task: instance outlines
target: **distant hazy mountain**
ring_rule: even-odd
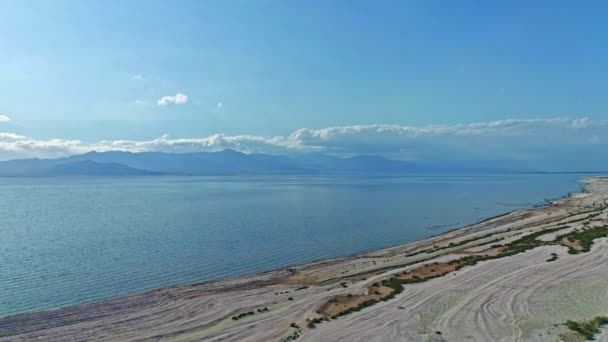
[[[0,161],[0,176],[50,176],[73,175],[110,176],[149,175],[159,174],[158,173],[134,168],[122,164],[114,163],[101,163],[88,160],[78,161],[67,161],[64,159],[25,159],[21,160]]]
[[[279,155],[257,154],[246,154],[230,150],[225,150],[220,152],[176,153],[152,152],[135,153],[125,152],[94,152],[57,159],[25,159],[0,162],[0,176],[43,176],[76,175],[114,176],[171,174],[190,175],[276,175],[299,174],[337,174],[350,173],[373,174],[398,174],[444,172],[448,173],[499,172],[505,169],[475,167],[470,165],[448,164],[419,164],[403,161],[392,160],[377,156],[357,156],[349,158],[342,158],[321,154],[307,154],[290,157]]]
[[[159,173],[133,168],[125,165],[114,163],[100,163],[88,160],[80,161],[67,163],[63,163],[55,165],[50,169],[50,174],[61,175],[86,175],[109,176],[134,175],[151,175]]]

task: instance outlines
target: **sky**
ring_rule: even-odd
[[[376,154],[406,160],[476,160],[510,162],[546,170],[608,169],[608,140],[603,133],[608,126],[608,49],[605,16],[608,4],[600,1],[571,2],[561,1],[234,1],[0,1],[0,159],[62,156],[94,150],[165,151],[177,152],[208,151],[231,148],[245,152],[282,153],[321,152],[339,154]]]

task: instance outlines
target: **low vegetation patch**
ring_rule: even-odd
[[[589,321],[579,322],[571,321],[567,321],[565,325],[571,330],[576,332],[581,335],[588,340],[594,340],[595,335],[601,333],[600,327],[608,324],[608,317],[602,316],[593,319]]]
[[[235,321],[248,316],[254,315],[256,312],[257,310],[257,313],[262,313],[270,311],[267,307],[263,308],[260,308],[255,311],[251,311],[238,314],[239,315],[232,316],[232,320],[236,320]]]
[[[456,242],[451,242],[447,245],[441,246],[436,245],[431,248],[426,249],[411,253],[404,255],[408,257],[418,255],[424,253],[429,254],[446,249],[451,248],[459,247],[469,243],[488,238],[495,235],[503,233],[504,232],[495,232],[493,233],[489,233],[484,235],[471,238],[463,240]],[[489,243],[494,243],[503,240],[503,238],[497,238],[488,242]]]
[[[574,215],[581,215],[586,213],[590,213],[592,214],[583,217],[562,222],[557,225],[562,226],[570,224],[575,223],[576,223],[587,220],[591,220],[600,215],[605,208],[603,207],[598,210],[593,209],[588,211],[579,213]]]
[[[323,317],[316,317],[318,318],[308,319],[308,325],[307,323],[308,328],[314,329],[316,326],[316,325],[321,323],[324,321],[328,320],[327,318]]]
[[[591,228],[587,228],[583,230],[570,233],[560,237],[561,238],[566,238],[570,242],[579,246],[579,249],[569,246],[569,254],[577,254],[581,252],[586,252],[590,251],[592,245],[595,239],[604,237],[608,237],[608,226],[602,226],[604,227]]]
[[[540,230],[517,239],[507,245],[498,247],[495,254],[470,255],[444,263],[427,264],[409,273],[404,273],[371,285],[368,289],[369,295],[346,296],[353,305],[329,317],[333,319],[353,313],[383,301],[387,301],[393,298],[404,290],[404,285],[422,282],[459,270],[464,267],[476,265],[478,262],[512,256],[540,246],[555,245],[563,238],[578,243],[581,247],[576,253],[589,251],[595,238],[608,237],[608,226],[589,228],[560,236],[557,241],[542,241],[537,239],[542,235],[562,230],[562,227]],[[340,301],[335,297],[323,306],[321,312],[326,315],[328,314],[327,306]],[[377,289],[386,288],[390,289],[389,294],[379,295]],[[314,328],[316,324],[322,323],[323,319],[309,322],[309,327]],[[553,252],[549,261],[555,261],[559,256]],[[463,240],[467,242],[472,240]]]
[[[302,331],[300,326],[294,322],[292,322],[289,327],[295,329],[292,333],[283,339],[282,342],[286,342],[293,341],[297,340],[301,335]]]
[[[281,341],[285,342],[294,341],[298,339],[301,335],[301,331],[298,329],[286,337]]]

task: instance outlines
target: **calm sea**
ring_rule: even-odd
[[[176,177],[14,179],[0,177],[0,316],[59,307],[123,296],[161,287],[205,281],[278,268],[325,258],[344,256],[423,238],[488,217],[537,204],[579,190],[578,175],[444,175],[438,176],[376,177]]]

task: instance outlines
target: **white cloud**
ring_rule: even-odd
[[[92,146],[86,146],[79,140],[52,139],[48,140],[37,140],[28,138],[24,136],[11,133],[0,133],[0,159],[29,158],[35,157],[46,158],[52,158],[65,156],[75,154],[85,153],[92,150]]]
[[[170,138],[167,134],[153,140],[112,140],[86,144],[78,140],[55,139],[39,140],[11,133],[0,133],[0,159],[32,157],[55,157],[88,152],[117,150],[134,152],[159,151],[180,153],[184,152],[215,151],[229,148],[248,153],[297,153],[314,151],[346,155],[359,154],[377,154],[412,160],[474,159],[543,160],[553,158],[560,163],[594,153],[595,157],[584,157],[591,162],[600,162],[608,160],[608,140],[602,138],[608,126],[608,120],[554,118],[550,119],[513,119],[465,124],[418,126],[386,125],[361,125],[332,127],[317,129],[300,129],[287,136],[232,135],[216,134],[205,137],[185,138]],[[582,165],[572,162],[572,168]]]
[[[0,133],[0,141],[13,140],[19,140],[27,138],[24,136],[11,133]]]
[[[0,122],[7,122],[11,120],[8,116],[4,115],[0,115]]]
[[[206,137],[200,138],[170,139],[168,135],[164,134],[159,138],[147,141],[121,140],[109,141],[105,141],[89,146],[93,149],[98,151],[109,150],[116,150],[136,152],[154,151],[173,152],[180,153],[187,152],[210,151],[216,151],[230,148],[245,152],[262,152],[273,153],[286,152],[291,148],[284,137],[266,137],[250,135],[227,136],[222,134],[217,134]]]
[[[161,98],[156,103],[160,106],[165,106],[171,104],[171,103],[176,104],[184,104],[188,102],[188,96],[182,93],[178,93],[174,96],[165,96]]]
[[[433,144],[474,143],[481,141],[486,141],[490,143],[501,143],[509,141],[513,143],[534,143],[552,142],[557,143],[570,140],[575,141],[586,135],[585,130],[598,130],[608,127],[608,120],[599,120],[593,121],[587,118],[576,119],[558,118],[549,119],[512,119],[466,124],[417,126],[383,125],[364,125],[333,127],[314,130],[308,129],[300,129],[290,135],[289,139],[293,146],[302,146],[349,151],[367,147],[372,149],[395,150],[414,144],[428,143]]]
[[[135,74],[130,77],[134,80],[143,80],[144,78],[145,77],[141,74]]]
[[[589,123],[589,118],[585,117],[584,118],[576,119],[572,121],[572,126],[575,128],[586,128]]]

